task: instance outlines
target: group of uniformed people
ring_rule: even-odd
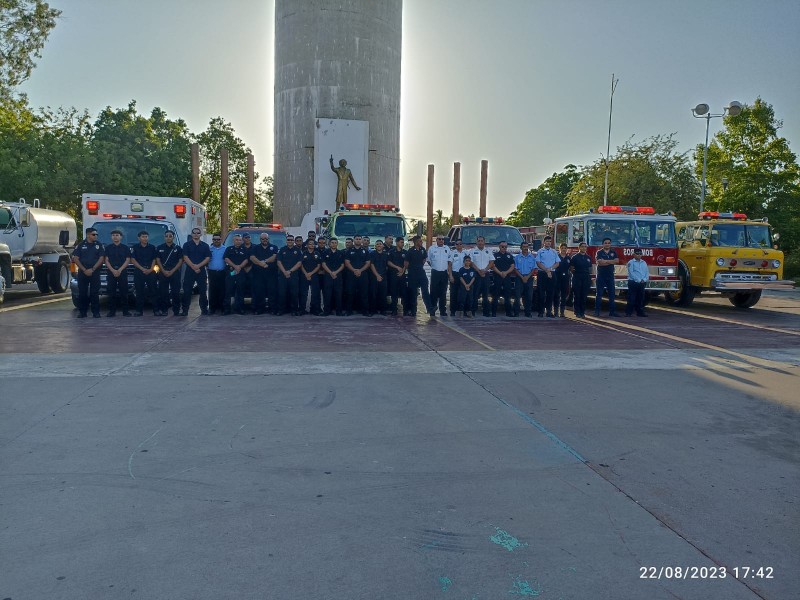
[[[223,247],[221,234],[213,234],[211,246],[201,240],[201,229],[193,229],[191,239],[179,247],[171,231],[166,231],[163,245],[153,246],[146,231],[139,232],[138,243],[130,247],[121,243],[122,232],[112,231],[112,243],[106,246],[98,242],[96,230],[88,228],[86,239],[76,248],[72,258],[78,267],[78,317],[86,317],[90,306],[94,317],[99,317],[100,268],[105,262],[110,303],[108,317],[115,317],[118,306],[127,317],[128,264],[134,266],[135,316],[143,315],[145,300],[149,300],[155,316],[187,316],[194,287],[198,289],[201,314],[245,314],[244,296],[250,295],[252,313],[335,315],[398,315],[401,303],[404,316],[416,316],[419,293],[429,316],[448,315],[447,294],[450,316],[474,317],[480,302],[484,317],[496,317],[500,298],[504,298],[505,316],[548,317],[564,316],[571,295],[575,317],[585,318],[586,298],[590,289],[593,260],[582,243],[577,254],[570,255],[564,243],[557,252],[547,236],[538,252],[532,253],[527,242],[522,242],[520,254],[509,254],[506,242],[501,242],[496,253],[486,247],[484,237],[479,237],[475,248],[464,249],[460,240],[450,249],[441,235],[427,251],[418,235],[407,250],[404,238],[388,236],[372,245],[368,237],[347,238],[342,250],[337,239],[318,238],[310,231],[307,238],[288,236],[282,249],[270,243],[269,234],[262,231],[256,244],[248,233],[233,235],[233,246]],[[597,256],[597,289],[595,313],[598,317],[604,291],[608,293],[610,316],[616,316],[614,300],[614,266],[620,261],[607,238]],[[638,249],[629,266],[628,316],[634,311],[642,317],[647,268]],[[424,268],[427,262],[431,269],[430,283]]]

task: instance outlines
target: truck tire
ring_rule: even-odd
[[[680,273],[682,286],[680,290],[675,292],[669,291],[665,292],[665,298],[668,305],[682,307],[687,307],[691,305],[698,290],[696,287],[690,285],[686,273],[682,267]]]
[[[12,287],[13,283],[13,272],[11,266],[11,260],[9,256],[0,256],[0,273],[5,280],[6,289]]]
[[[756,290],[748,292],[741,292],[729,297],[729,300],[736,308],[745,309],[752,307],[760,300],[762,294],[762,290]]]
[[[61,259],[58,263],[48,264],[48,279],[49,285],[53,292],[58,293],[63,293],[69,289],[70,279],[71,276],[69,268],[69,264],[65,259]]]
[[[73,293],[72,296],[72,301],[73,305],[75,308],[79,308],[80,306],[77,294]]]
[[[50,292],[50,287],[48,279],[48,269],[49,265],[45,264],[41,264],[41,265],[34,267],[34,278],[36,283],[39,290],[42,294],[46,294]]]

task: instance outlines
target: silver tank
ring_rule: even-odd
[[[38,208],[28,205],[22,205],[23,208],[27,208],[30,214],[28,226],[21,228],[24,233],[23,238],[18,238],[22,243],[21,251],[24,255],[53,253],[63,249],[59,244],[59,235],[62,230],[67,230],[69,234],[69,244],[73,245],[76,240],[77,229],[75,220],[69,215],[60,211]],[[3,203],[7,207],[20,207],[19,203]]]
[[[398,198],[401,72],[402,0],[276,0],[275,5],[274,167],[275,181],[275,221],[297,227],[314,201],[314,118],[362,120],[369,122],[368,200],[372,203],[396,202]]]

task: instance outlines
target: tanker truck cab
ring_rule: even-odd
[[[408,229],[403,215],[399,213],[399,208],[388,204],[344,204],[332,214],[324,214],[316,220],[318,233],[330,238],[336,238],[342,241],[355,235],[368,236],[373,240],[379,239],[383,240],[388,234],[394,237],[407,237]]]
[[[68,290],[70,280],[69,267],[70,261],[67,247],[74,242],[77,233],[75,220],[66,213],[41,208],[37,199],[30,205],[23,199],[17,202],[0,202],[0,275],[3,279],[2,286],[9,287],[13,285],[35,282],[42,293],[56,292],[60,293]]]

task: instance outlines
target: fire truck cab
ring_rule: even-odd
[[[610,238],[612,246],[620,255],[620,264],[615,267],[615,288],[621,291],[627,291],[627,262],[632,259],[635,248],[641,248],[649,270],[649,280],[646,288],[649,295],[680,291],[681,281],[678,275],[678,252],[674,230],[676,218],[669,214],[656,214],[652,207],[625,206],[601,206],[596,210],[581,214],[556,218],[552,226],[554,242],[556,248],[562,243],[566,243],[571,254],[577,253],[580,242],[587,242],[587,252],[594,259],[596,254],[602,247],[603,239]],[[595,287],[596,267],[592,277],[592,288]]]
[[[457,241],[462,241],[464,249],[476,247],[478,237],[484,237],[486,246],[493,252],[498,251],[500,242],[506,242],[510,254],[519,254],[520,246],[524,240],[518,228],[505,224],[501,217],[478,218],[463,217],[461,224],[453,225],[448,233],[448,244],[453,247]]]
[[[345,238],[357,235],[368,236],[374,241],[378,239],[382,240],[388,235],[395,237],[407,237],[409,231],[404,217],[396,206],[387,204],[342,204],[338,210],[331,214],[326,211],[322,215],[315,218],[315,228],[318,234],[326,236],[330,239],[336,238],[343,242]],[[299,235],[305,235],[305,230]]]
[[[772,247],[773,234],[766,220],[752,220],[742,213],[725,213],[706,211],[699,213],[697,221],[676,223],[679,253],[679,274],[683,281],[682,289],[678,292],[667,294],[668,303],[683,306],[689,306],[697,295],[703,292],[719,292],[738,308],[750,308],[758,302],[764,289],[790,290],[795,286],[791,280],[782,280],[784,255]]]

